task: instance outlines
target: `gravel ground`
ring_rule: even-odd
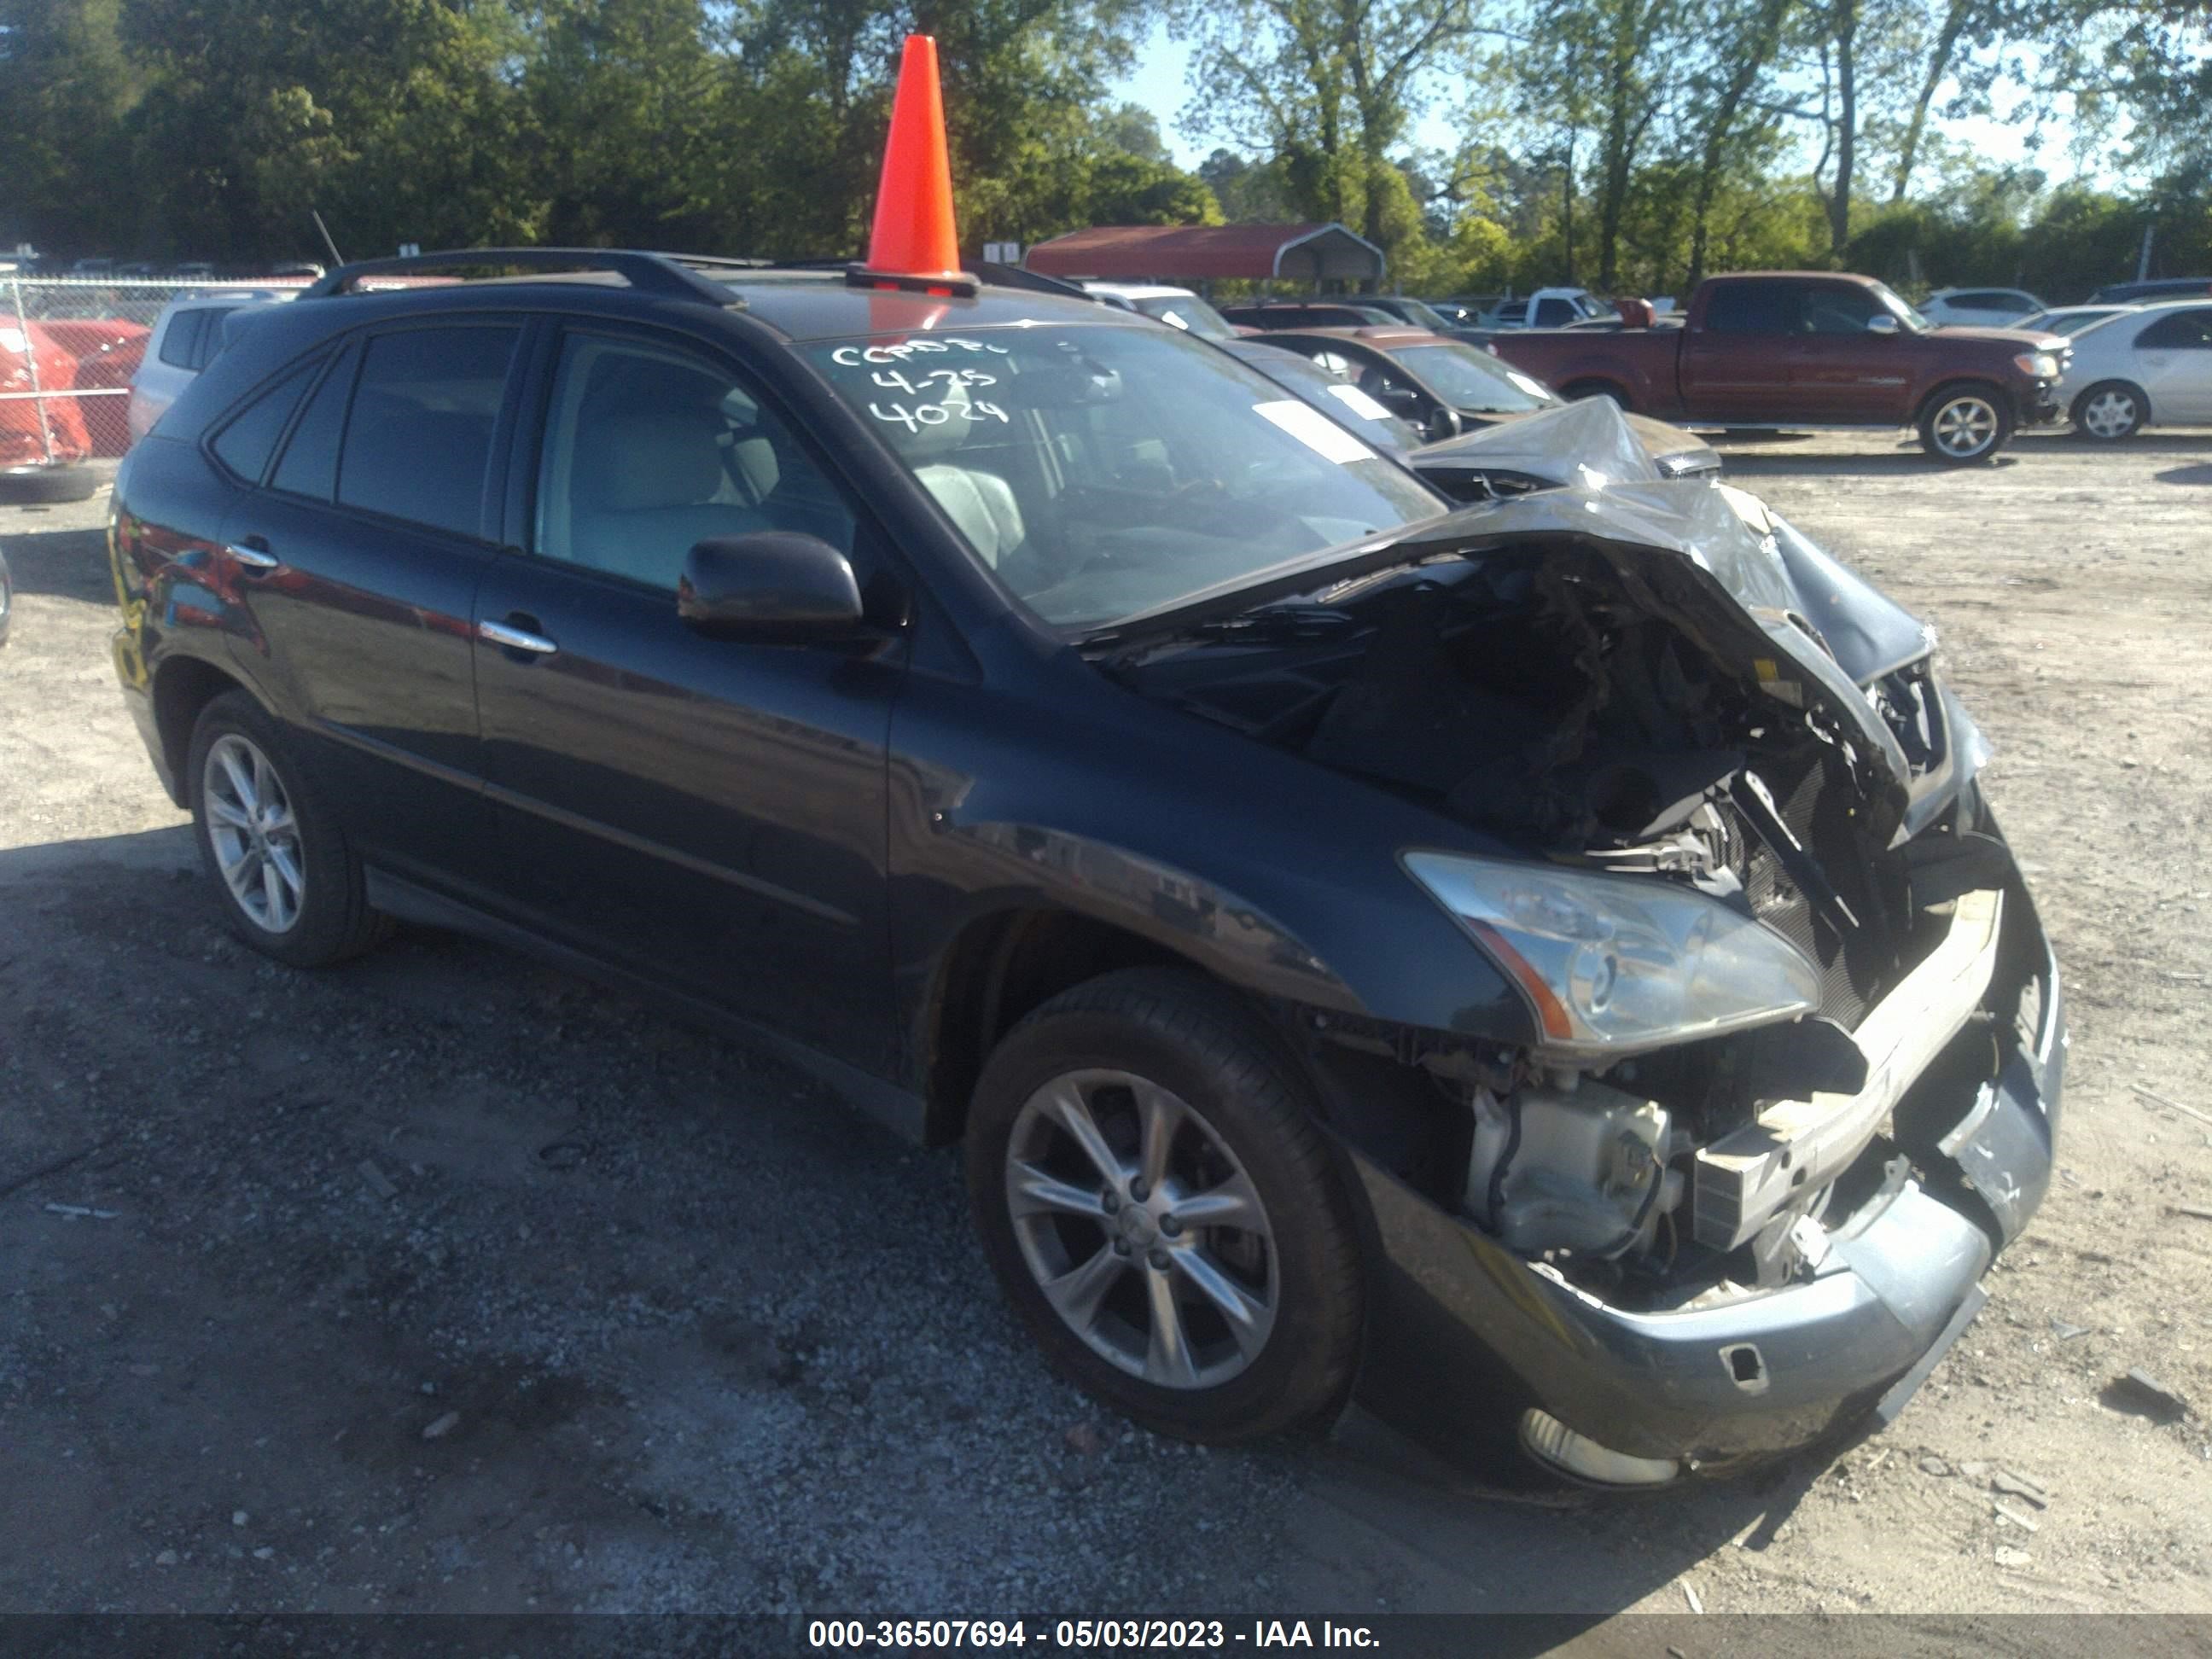
[[[103,495],[81,507],[0,510],[21,604],[0,667],[0,1611],[590,1610],[1012,1614],[1529,1610],[1583,1614],[1597,1651],[1613,1612],[2212,1610],[2212,1437],[2201,1414],[2161,1424],[2107,1385],[2132,1366],[2212,1408],[2211,1222],[2173,1207],[2212,1208],[2212,1124],[2139,1093],[2212,1112],[2203,1007],[2212,973],[2205,683],[2212,678],[2212,437],[2163,434],[2112,452],[2034,437],[1994,469],[1948,473],[1888,441],[1831,438],[1731,449],[1730,472],[1942,629],[1945,670],[1993,737],[1992,797],[2028,865],[2069,974],[2075,1038],[2059,1181],[1992,1281],[1990,1308],[1889,1432],[1741,1481],[1627,1502],[1510,1503],[1471,1489],[1356,1413],[1328,1442],[1209,1453],[1137,1434],[1048,1376],[999,1302],[967,1229],[955,1159],[910,1152],[776,1062],[509,953],[417,933],[340,971],[301,975],[264,962],[225,933],[112,684]]]

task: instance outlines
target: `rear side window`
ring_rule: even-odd
[[[195,369],[199,366],[195,354],[207,325],[207,313],[200,310],[183,310],[173,313],[164,334],[158,356],[162,362],[179,368]]]
[[[1723,284],[1715,289],[1707,304],[1704,325],[1710,332],[1729,334],[1784,334],[1796,331],[1801,311],[1800,290],[1794,285],[1773,283],[1749,282]]]
[[[224,466],[242,479],[256,483],[260,482],[284,428],[319,363],[313,362],[291,371],[253,399],[216,433],[210,446]]]
[[[222,343],[222,323],[236,307],[217,307],[179,311],[173,315],[158,354],[162,362],[194,373],[199,372],[218,354]]]
[[[334,497],[337,475],[340,442],[344,428],[346,412],[360,353],[349,348],[315,389],[294,429],[270,483],[276,489],[328,502]]]
[[[483,489],[495,424],[520,330],[504,325],[426,328],[377,336],[366,347],[343,444],[337,488],[338,501],[468,537],[480,534]]]
[[[219,307],[204,311],[200,313],[205,319],[198,344],[196,362],[192,366],[197,369],[204,369],[222,350],[224,343],[222,323],[237,307]]]
[[[2135,344],[2141,349],[2201,349],[2212,346],[2212,310],[2191,310],[2172,313],[2153,322],[2138,335]]]
[[[1577,314],[1576,308],[1569,301],[1560,298],[1547,298],[1539,302],[1537,313],[1533,327],[1562,326],[1576,320]]]

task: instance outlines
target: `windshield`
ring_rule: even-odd
[[[1437,332],[1447,332],[1457,325],[1446,318],[1436,308],[1419,300],[1407,297],[1394,297],[1388,308],[1395,312],[1399,319],[1415,326]]]
[[[1133,303],[1136,311],[1205,338],[1238,338],[1233,327],[1209,303],[1194,295],[1169,295],[1136,299]]]
[[[1540,382],[1514,369],[1485,352],[1460,342],[1437,342],[1390,349],[1388,354],[1430,385],[1458,410],[1476,413],[1520,413],[1553,406],[1559,400]]]
[[[1048,624],[1076,630],[1100,628],[1219,585],[1258,578],[1275,567],[1443,514],[1446,501],[1357,436],[1218,349],[1167,328],[1106,324],[1046,324],[813,343],[801,350],[935,499],[980,559]]]
[[[1395,453],[1411,450],[1424,442],[1421,434],[1360,387],[1338,377],[1312,360],[1289,349],[1263,346],[1249,356],[1241,352],[1238,356],[1334,419],[1347,426],[1376,447]]]
[[[2118,313],[2112,310],[2095,308],[2041,310],[2009,325],[2022,331],[2052,331],[2069,336],[2077,335],[2093,325]]]

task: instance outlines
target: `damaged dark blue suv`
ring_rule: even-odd
[[[1979,1305],[1978,1279],[2043,1196],[2065,1049],[2057,972],[2021,875],[1975,784],[1983,739],[1932,671],[1929,633],[1747,495],[1705,479],[1663,479],[1614,412],[1588,404],[1525,417],[1494,498],[1462,506],[1230,355],[1139,317],[1021,289],[939,280],[902,288],[645,255],[532,252],[352,266],[252,319],[125,461],[115,490],[116,669],[163,783],[192,813],[212,890],[247,941],[301,968],[363,950],[394,920],[475,930],[763,1035],[913,1138],[963,1144],[976,1227],[1005,1290],[1054,1366],[1145,1425],[1226,1441],[1322,1421],[1354,1393],[1432,1439],[1514,1445],[1580,1480],[1634,1486],[1801,1443],[1905,1397]]]

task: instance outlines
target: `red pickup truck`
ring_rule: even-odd
[[[1923,448],[1938,461],[1960,465],[1986,460],[2004,447],[2017,427],[2057,420],[2062,412],[2055,392],[2071,346],[2055,334],[1981,328],[1935,329],[1881,283],[1863,276],[1819,272],[1750,272],[1707,278],[1694,292],[1685,313],[1643,326],[1603,325],[1498,334],[1491,343],[1498,356],[1572,398],[1607,395],[1629,410],[1692,426],[1733,428],[1917,428]]]

